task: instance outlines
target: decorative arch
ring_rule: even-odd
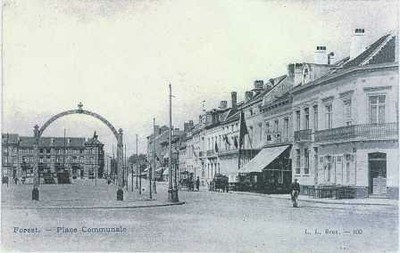
[[[41,137],[42,134],[48,126],[58,119],[65,116],[73,114],[84,114],[98,119],[106,125],[113,133],[117,140],[118,140],[119,136],[119,134],[115,127],[106,119],[102,116],[98,114],[97,113],[82,109],[83,106],[81,102],[78,106],[78,109],[69,110],[59,113],[55,115],[45,122],[43,126],[41,126],[38,132],[38,137]]]
[[[86,110],[82,110],[83,104],[81,103],[78,104],[78,109],[69,110],[59,113],[55,115],[45,122],[45,124],[39,129],[38,125],[34,125],[34,139],[35,139],[33,147],[34,151],[34,175],[32,195],[32,200],[39,200],[39,173],[38,168],[39,152],[38,147],[40,142],[39,141],[41,136],[48,126],[58,119],[65,116],[73,114],[84,114],[98,119],[106,125],[113,133],[116,138],[117,142],[117,173],[118,183],[117,200],[123,200],[123,193],[122,189],[123,185],[122,170],[123,160],[123,132],[121,128],[117,131],[115,127],[107,120],[102,116],[96,113]]]

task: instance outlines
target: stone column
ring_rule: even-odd
[[[33,154],[33,172],[34,176],[33,181],[32,200],[34,200],[38,201],[39,199],[39,167],[39,140],[40,137],[39,132],[39,127],[40,126],[36,125],[34,127],[34,135]]]
[[[118,183],[117,200],[123,201],[123,189],[122,191],[123,185],[123,167],[122,169],[123,163],[123,131],[121,128],[118,130],[117,149],[117,185]]]

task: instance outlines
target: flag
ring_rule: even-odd
[[[218,146],[216,141],[215,143],[215,152],[219,153],[218,152]]]
[[[193,152],[194,155],[197,159],[198,157],[198,156],[195,151],[195,149],[193,145],[191,145]]]
[[[226,145],[227,143],[230,147],[231,143],[230,144],[229,140],[226,134],[223,136],[224,141],[225,139]]]
[[[235,148],[238,148],[238,145],[237,136],[235,136],[234,141]]]
[[[243,145],[244,141],[244,137],[247,133],[248,134],[247,126],[245,120],[244,113],[245,112],[241,111],[240,118],[240,124],[239,141],[239,147],[241,147]]]

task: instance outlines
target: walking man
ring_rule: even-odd
[[[300,192],[300,186],[298,182],[298,179],[295,179],[293,183],[291,184],[290,188],[291,198],[293,205],[293,207],[298,207],[297,199]]]

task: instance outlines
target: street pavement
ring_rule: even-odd
[[[2,249],[24,251],[134,251],[239,252],[398,252],[398,205],[358,205],[336,204],[300,201],[300,208],[292,208],[289,198],[280,197],[276,198],[260,194],[245,194],[208,192],[205,188],[198,192],[179,191],[179,196],[184,205],[170,206],[151,206],[140,208],[63,208],[67,205],[73,206],[83,202],[90,202],[92,206],[110,206],[115,203],[116,187],[98,181],[96,187],[89,181],[80,184],[41,186],[41,202],[31,203],[31,185],[12,185],[8,188],[2,185]],[[150,202],[145,195],[140,196],[135,192],[125,192],[126,202],[166,203],[167,199],[167,183],[158,183],[156,200]],[[125,232],[88,232],[89,228],[108,228],[110,227],[126,228]],[[45,208],[20,208],[31,205]],[[76,232],[62,232],[71,230],[65,228],[77,228]],[[49,203],[60,208],[49,208]],[[33,228],[28,231],[23,228]],[[146,188],[143,193],[148,193]]]

